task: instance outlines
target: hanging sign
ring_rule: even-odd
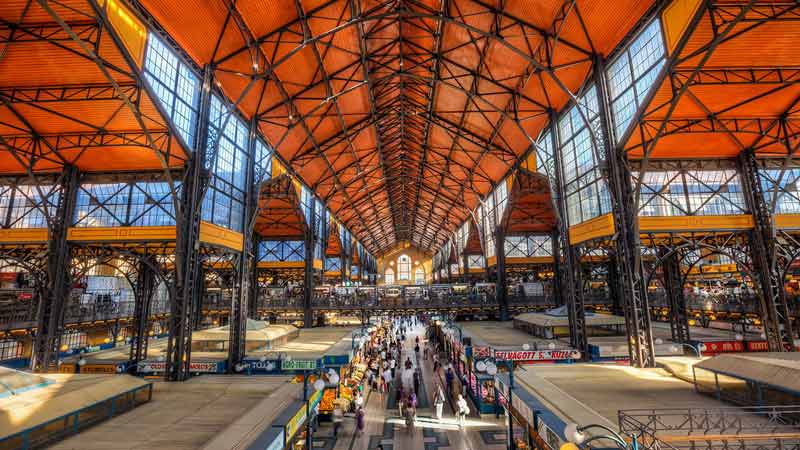
[[[541,361],[564,360],[580,359],[581,353],[576,350],[556,350],[534,351],[504,351],[496,350],[494,353],[495,360],[516,361]]]
[[[293,359],[291,360],[283,360],[281,363],[281,369],[285,371],[292,370],[313,370],[317,369],[317,360],[297,360]]]

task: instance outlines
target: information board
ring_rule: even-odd
[[[499,361],[538,361],[561,360],[579,359],[581,355],[579,351],[573,350],[556,350],[534,351],[503,351],[495,350],[494,355],[495,359]]]
[[[283,360],[281,363],[281,367],[283,371],[292,370],[315,370],[317,367],[317,360],[293,360]]]

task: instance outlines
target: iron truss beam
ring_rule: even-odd
[[[800,67],[777,67],[755,68],[731,68],[703,68],[695,73],[695,68],[680,68],[671,73],[673,87],[678,87],[685,84],[691,86],[718,85],[739,85],[800,83]]]
[[[497,180],[482,171],[483,163],[491,154],[512,168],[526,149],[504,140],[503,127],[516,126],[526,135],[520,121],[546,115],[551,106],[522,93],[528,83],[542,83],[541,76],[549,77],[571,98],[575,97],[558,78],[557,71],[564,67],[553,63],[553,55],[561,48],[568,48],[574,58],[565,65],[588,64],[593,50],[587,31],[582,30],[589,45],[577,45],[560,35],[568,17],[583,22],[573,0],[565,2],[552,26],[545,30],[505,12],[504,8],[478,2],[474,5],[495,19],[489,32],[470,25],[470,14],[460,5],[445,1],[437,10],[417,1],[377,3],[362,10],[361,1],[344,2],[328,1],[309,9],[296,2],[297,19],[262,36],[255,36],[244,28],[234,4],[228,4],[233,23],[245,30],[245,45],[234,51],[214,58],[216,67],[224,67],[228,61],[241,56],[254,58],[252,79],[272,82],[281,92],[281,100],[258,109],[259,124],[286,129],[272,144],[280,151],[282,142],[291,134],[296,137],[298,128],[307,135],[305,148],[294,156],[293,165],[303,165],[316,159],[329,169],[314,185],[331,194],[326,197],[342,207],[355,210],[358,202],[370,217],[383,214],[368,228],[360,214],[350,214],[345,222],[365,243],[385,242],[390,246],[398,239],[409,238],[427,246],[438,247],[469,212],[463,206],[465,197],[482,198]],[[275,72],[300,51],[309,51],[316,75],[310,84],[289,94]],[[494,45],[504,47],[529,62],[526,70],[514,79],[497,79],[485,64],[486,52]],[[346,124],[338,104],[344,95],[366,86],[369,97],[368,119],[356,124]],[[448,118],[434,115],[436,93],[443,84],[466,95],[465,107]],[[358,56],[357,63],[331,71],[323,63],[329,50]],[[331,117],[340,124],[338,133],[322,141],[314,134],[320,115]],[[376,150],[366,158],[356,152],[355,139],[367,131],[377,136]],[[444,48],[442,42],[446,26],[453,26],[469,35],[469,39],[455,48]],[[421,36],[429,36],[434,45],[426,49],[415,40],[399,36],[386,41],[386,31],[397,29],[408,30]],[[358,35],[359,54],[337,43],[333,35],[349,28]],[[440,128],[451,137],[447,149],[431,148],[431,129]],[[492,129],[478,136],[467,124],[466,116],[481,117]],[[294,49],[265,55],[265,42],[298,42]],[[481,55],[477,67],[466,67],[455,54],[462,49]],[[353,195],[365,173],[385,180]],[[349,153],[355,158],[344,169],[358,176],[341,178],[337,160]],[[523,35],[532,37],[528,44],[516,47],[502,37],[506,35]],[[426,202],[437,204],[444,199],[444,211],[421,207]],[[499,107],[486,100],[486,95],[507,98]],[[310,21],[324,19],[331,24],[322,31]],[[317,104],[299,113],[298,102]],[[280,118],[280,110],[289,112],[288,127]],[[377,207],[376,201],[388,201],[388,210]],[[454,157],[465,152],[469,162]],[[464,209],[461,219],[450,214]],[[433,186],[433,199],[424,191]],[[499,113],[504,117],[499,122],[493,118]],[[464,177],[452,175],[463,171]]]
[[[25,103],[39,103],[100,100],[120,100],[120,95],[112,84],[87,84],[83,85],[49,86],[0,88],[0,97],[10,104]],[[120,83],[121,95],[130,98],[139,98],[139,87],[134,83]]]

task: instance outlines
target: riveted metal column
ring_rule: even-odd
[[[509,307],[507,292],[507,281],[505,265],[505,254],[504,249],[505,235],[505,231],[502,226],[497,226],[495,233],[496,255],[496,271],[496,285],[495,290],[498,304],[500,320],[503,321],[510,320]]]
[[[565,297],[562,291],[562,267],[560,241],[559,231],[556,228],[551,234],[551,252],[553,259],[553,263],[552,267],[553,275],[552,287],[553,293],[553,301],[556,307],[565,304]]]
[[[563,284],[558,287],[563,289],[565,303],[567,307],[570,332],[570,345],[581,352],[586,357],[589,352],[585,318],[584,293],[581,266],[581,261],[576,248],[572,246],[569,237],[568,217],[566,211],[566,201],[563,177],[563,163],[561,155],[560,137],[558,131],[558,118],[553,110],[550,115],[552,145],[555,162],[555,179],[551,186],[552,196],[558,218],[558,236],[560,240],[559,244],[564,250],[564,262],[561,280]]]
[[[40,295],[37,319],[37,329],[34,337],[30,368],[40,372],[46,372],[48,368],[57,364],[63,324],[64,306],[71,290],[71,249],[67,239],[68,228],[72,223],[79,181],[79,170],[73,166],[65,166],[61,176],[61,194],[58,199],[58,205],[52,205],[54,213],[48,220],[47,290]]]
[[[683,286],[683,278],[680,272],[680,255],[676,250],[666,255],[666,251],[662,251],[661,257],[663,258],[662,266],[665,292],[668,297],[670,325],[672,340],[676,342],[686,343],[690,340],[687,309]]]
[[[304,324],[304,328],[309,328],[313,327],[313,292],[315,284],[314,281],[314,263],[316,239],[316,223],[320,218],[316,217],[316,199],[312,197],[311,204],[312,213],[310,215],[311,219],[307,227],[305,234],[305,254],[303,304]]]
[[[606,155],[609,189],[616,231],[615,252],[620,290],[623,300],[631,365],[638,367],[655,367],[655,359],[649,310],[642,266],[637,214],[634,210],[635,200],[631,182],[631,176],[627,162],[627,156],[624,151],[617,152],[610,143],[613,138],[608,100],[604,61],[597,55],[594,60],[594,78],[596,85],[600,119],[605,139],[597,145],[603,145],[598,150]]]
[[[750,246],[754,270],[758,279],[756,285],[759,296],[762,320],[770,352],[794,351],[792,325],[785,294],[784,283],[778,266],[776,234],[770,209],[765,200],[764,193],[758,178],[758,167],[754,152],[748,150],[740,154],[739,161],[740,176],[746,201],[755,221],[755,226],[750,235]]]
[[[612,257],[610,261],[606,265],[607,269],[607,277],[606,281],[611,302],[611,310],[614,315],[624,315],[623,306],[623,300],[620,291],[620,282],[618,274],[618,268],[616,263],[616,259]]]
[[[207,140],[213,69],[207,66],[204,70],[195,147],[190,160],[185,167],[183,181],[181,186],[179,211],[176,211],[176,230],[175,279],[174,294],[171,298],[165,374],[165,379],[169,381],[184,381],[190,376],[189,367],[191,356],[191,339],[193,327],[199,311],[195,311],[201,300],[204,283],[201,267],[199,234],[202,200],[208,178],[205,167],[205,157]]]
[[[207,299],[205,295],[206,279],[205,280],[206,272],[205,268],[202,263],[197,266],[194,278],[194,285],[192,289],[192,301],[193,303],[191,317],[192,330],[200,330],[203,325],[203,311],[204,307],[212,306],[217,309],[220,305],[219,304],[209,305],[205,304]]]
[[[344,285],[348,279],[349,267],[349,251],[346,243],[344,239],[342,239],[342,246],[341,259],[340,266],[341,264],[340,276],[342,285]]]
[[[138,364],[146,358],[149,338],[149,320],[151,309],[152,299],[156,289],[157,281],[153,267],[158,264],[154,257],[146,257],[149,259],[140,261],[138,266],[135,290],[135,302],[133,322],[133,334],[130,345],[129,365],[131,373],[137,374],[138,370]]]
[[[253,236],[252,253],[252,258],[249,276],[250,276],[249,289],[250,287],[250,300],[248,304],[248,317],[254,318],[259,316],[258,309],[259,309],[260,293],[258,277],[258,271],[259,251],[261,239],[254,234]]]
[[[469,257],[466,253],[462,253],[462,257],[463,273],[463,280],[465,283],[469,282]]]
[[[255,184],[255,159],[258,121],[254,117],[251,121],[249,128],[248,151],[248,160],[245,184],[248,188],[245,193],[242,223],[243,227],[243,245],[241,253],[236,260],[235,267],[236,272],[234,277],[229,326],[228,372],[234,371],[245,355],[246,325],[251,302],[255,304],[255,299],[251,297],[252,293],[251,286],[255,260],[254,232],[250,226],[258,206],[258,188]]]

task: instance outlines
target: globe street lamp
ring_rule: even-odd
[[[622,450],[638,450],[638,443],[635,435],[631,435],[631,442],[630,447],[623,437],[611,428],[598,424],[592,424],[584,426],[580,426],[574,423],[568,423],[564,429],[564,436],[568,442],[561,446],[559,450],[576,450],[582,447],[587,447],[590,442],[603,439],[613,441]],[[587,436],[586,431],[590,429],[598,429],[602,430],[607,434],[600,434],[592,436]]]

